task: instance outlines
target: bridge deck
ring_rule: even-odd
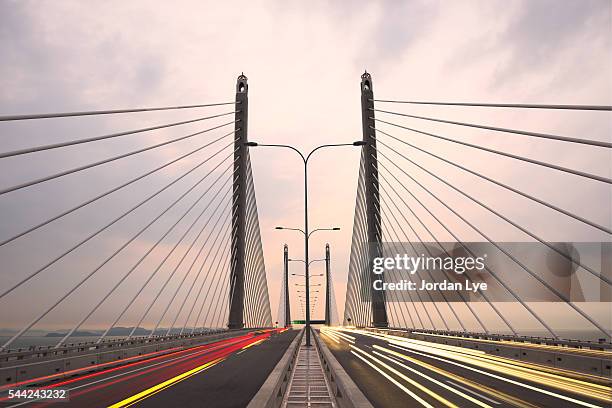
[[[53,383],[47,386],[66,388],[70,390],[70,402],[57,402],[60,407],[125,407],[137,402],[139,406],[152,407],[162,406],[199,407],[205,406],[224,407],[232,407],[246,406],[264,382],[295,336],[296,331],[287,331],[277,334],[270,331],[254,332],[135,363],[128,364]],[[10,404],[0,399],[1,406],[12,406],[18,403]],[[0,398],[6,395],[0,393]]]
[[[508,406],[541,407],[585,406],[589,407],[606,406],[610,401],[610,382],[607,378],[578,373],[572,378],[565,377],[563,371],[556,372],[551,368],[545,371],[536,365],[494,356],[486,356],[483,352],[426,342],[404,343],[360,330],[345,332],[325,329],[322,338],[343,367],[375,407],[389,407],[419,405],[443,406],[449,403],[459,407],[486,406],[499,407]],[[581,387],[574,387],[577,379]]]

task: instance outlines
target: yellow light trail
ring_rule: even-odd
[[[460,396],[467,399],[475,404],[484,408],[492,408],[492,406],[485,403],[477,399],[443,383],[413,368],[399,362],[381,353],[375,351],[373,354],[377,355],[390,361],[430,381]]]
[[[481,342],[486,343],[501,344],[510,346],[525,347],[547,350],[553,352],[562,352],[579,354],[597,357],[612,358],[612,351],[587,349],[573,348],[562,346],[558,346],[552,345],[523,342],[519,344],[515,342],[507,340],[496,340],[486,339],[468,338],[457,336],[437,334],[433,334],[422,332],[414,331],[411,333],[435,337],[459,339],[461,340]]]
[[[432,348],[446,351],[452,354],[440,353],[447,357],[466,362],[470,362],[465,359],[471,359],[491,364],[495,367],[494,371],[500,372],[511,375],[515,377],[524,378],[524,374],[531,375],[535,373],[542,378],[541,384],[552,385],[560,389],[566,390],[568,386],[578,389],[585,389],[596,392],[598,390],[604,393],[610,393],[610,388],[604,385],[587,382],[580,379],[586,377],[579,374],[569,377],[563,375],[566,370],[555,370],[553,367],[546,370],[540,370],[541,366],[533,364],[521,362],[511,359],[488,354],[484,351],[478,350],[467,349],[456,346],[452,346],[433,343],[412,339],[395,340],[399,343],[412,344],[424,347],[423,351],[429,352],[428,348]],[[546,378],[547,382],[542,381]]]
[[[517,367],[513,365],[514,360],[503,361],[504,359],[496,356],[492,359],[486,358],[490,356],[474,355],[470,355],[442,349],[438,347],[429,347],[428,345],[416,344],[410,341],[402,341],[392,340],[388,343],[405,347],[411,350],[415,350],[436,355],[469,364],[503,374],[527,380],[543,385],[608,402],[610,399],[611,388],[602,385],[590,383],[572,378],[568,378],[553,374],[523,367]]]
[[[611,401],[612,389],[608,386],[583,380],[577,378],[585,378],[591,380],[590,376],[577,373],[571,376],[565,376],[566,370],[556,370],[552,367],[541,371],[541,366],[528,363],[519,362],[515,360],[488,354],[481,350],[476,350],[413,339],[407,339],[403,337],[384,334],[375,334],[363,331],[361,334],[387,341],[389,343],[403,346],[408,348],[449,358],[474,365],[504,374],[523,379],[528,379],[536,383],[607,402]],[[597,377],[597,381],[602,382],[603,378]]]
[[[328,331],[323,331],[322,329],[321,334],[329,338],[338,344],[340,344],[340,337],[336,336],[336,335]]]
[[[321,328],[321,333],[333,338],[338,344],[340,339],[342,339],[350,343],[354,344],[355,340],[355,337],[347,335],[348,334],[343,333],[338,330],[330,328]]]
[[[478,383],[455,374],[414,358],[410,357],[406,355],[402,355],[402,358],[413,363],[429,370],[475,389],[483,393],[488,394],[509,404],[522,408],[538,408],[538,407],[520,399],[510,395]],[[391,354],[398,353],[394,351],[374,344],[374,348],[382,350]],[[397,365],[405,366],[399,362],[393,360]]]
[[[380,365],[404,380],[415,387],[429,395],[443,404],[448,407],[453,408],[460,408],[458,406],[426,387],[412,379],[385,363],[381,360],[369,354],[355,346],[351,346],[351,350],[355,350],[361,353],[376,362]],[[414,394],[410,395],[426,406],[431,406],[419,397]],[[385,375],[386,378],[392,378],[389,376]],[[382,372],[382,369],[377,371]],[[405,388],[399,387],[403,389]]]
[[[220,358],[207,363],[206,363],[184,373],[163,382],[125,399],[110,406],[107,408],[119,408],[128,407],[149,397],[169,387],[187,379],[217,364],[226,358]]]
[[[341,330],[338,330],[338,328],[332,327],[330,328],[325,328],[328,330],[332,330],[345,337],[349,338],[353,340],[355,340],[355,337],[342,332]]]
[[[484,371],[477,369],[473,367],[442,358],[417,351],[398,346],[397,344],[392,346],[426,357],[438,360],[470,370],[487,376],[493,378],[529,389],[558,398],[575,403],[576,404],[592,408],[602,408],[602,407],[583,401],[550,391],[517,381]],[[400,357],[404,354],[398,353]],[[537,380],[537,377],[533,378]]]
[[[242,350],[244,350],[262,343],[263,342],[267,340],[267,338],[266,338],[259,340],[255,342],[249,344],[243,347],[242,346]]]
[[[344,329],[342,330],[386,341],[395,347],[427,357],[450,363],[495,378],[585,406],[596,407],[595,405],[569,397],[503,377],[431,355],[431,354],[470,364],[485,369],[523,379],[539,384],[606,402],[610,404],[612,400],[612,390],[609,386],[582,380],[586,378],[593,381],[592,376],[575,373],[570,376],[565,375],[568,370],[558,370],[552,367],[542,370],[540,365],[521,362],[515,360],[488,354],[483,351],[407,338],[383,333],[373,333],[356,329]],[[594,376],[597,381],[606,382],[603,377]]]
[[[351,349],[351,353],[367,364],[386,378],[403,391],[412,397],[418,402],[422,405],[428,408],[434,408],[434,407],[422,399],[392,377],[371,362],[352,350]]]

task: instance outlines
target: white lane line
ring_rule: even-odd
[[[460,385],[452,381],[448,380],[446,382],[456,387],[472,394],[491,403],[499,405],[501,403],[485,396],[466,387]]]

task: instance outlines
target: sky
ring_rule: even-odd
[[[612,104],[612,5],[606,0],[468,1],[293,2],[253,1],[240,4],[199,1],[152,2],[136,1],[76,2],[78,1],[0,1],[0,114],[14,114],[190,104],[233,101],[236,77],[243,71],[249,82],[249,139],[263,143],[289,143],[306,152],[320,144],[350,142],[361,139],[359,76],[366,70],[372,74],[374,94],[379,99],[507,102],[511,103]],[[302,168],[298,157],[287,151],[258,148],[251,152],[273,320],[277,312],[282,268],[282,247],[287,242],[292,257],[304,257],[300,235],[274,229],[274,225],[303,226]],[[310,164],[310,228],[338,226],[342,231],[316,233],[311,243],[311,259],[323,256],[325,242],[331,245],[333,279],[339,313],[343,313],[360,150],[349,147],[318,152]],[[0,196],[0,238],[8,237],[110,186],[196,146],[189,141],[81,174]],[[412,141],[610,227],[610,187],[489,155],[413,134]],[[0,287],[13,283],[104,221],[180,172],[174,169],[155,181],[132,189],[0,249]],[[391,106],[406,112],[600,140],[610,140],[612,125],[607,114],[582,112],[529,111]],[[203,112],[176,112],[0,124],[1,151],[5,151],[196,117]],[[7,187],[57,171],[200,129],[192,126],[0,160],[0,187]],[[20,327],[67,287],[66,282],[96,264],[96,254],[108,251],[137,227],[130,220],[97,243],[0,302],[0,327]],[[610,177],[610,155],[606,150],[393,118],[395,123],[410,123],[460,139]],[[546,240],[587,241],[609,240],[608,236],[488,186],[415,153],[429,164],[510,217],[532,227]],[[143,251],[156,234],[136,241],[123,260],[111,265],[98,279],[75,294],[75,299],[45,318],[39,327],[71,327],[98,287],[118,278],[124,264]],[[502,241],[523,240],[524,236],[437,185],[433,188]],[[115,309],[112,301],[93,316],[86,327],[104,327]],[[478,238],[468,228],[445,214],[466,240]],[[142,272],[116,295],[133,292]],[[124,325],[132,324],[136,314],[127,316]],[[300,273],[298,264],[292,264],[291,272]],[[315,317],[322,317],[323,307],[318,307]],[[221,107],[206,112],[228,112]]]

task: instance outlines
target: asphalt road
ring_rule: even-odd
[[[612,402],[610,379],[577,374],[571,376],[565,372],[487,355],[480,351],[383,335],[374,335],[368,332],[322,329],[322,337],[340,363],[375,407],[501,407],[610,407]]]
[[[4,400],[7,390],[0,392],[1,406],[19,406],[36,407],[51,406],[64,408],[81,407],[123,407],[132,406],[155,407],[195,407],[228,408],[245,407],[257,392],[298,332],[289,330],[281,333],[274,331],[256,332],[158,356],[137,362],[133,362],[64,380],[37,386],[49,388],[64,388],[69,390],[70,402],[8,401]]]

